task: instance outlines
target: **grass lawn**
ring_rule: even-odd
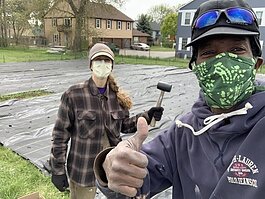
[[[175,49],[173,48],[169,48],[157,46],[151,46],[150,49],[151,47],[151,51],[175,51]]]
[[[0,102],[3,101],[9,100],[12,99],[22,99],[34,97],[48,95],[52,93],[52,92],[47,91],[43,90],[34,90],[25,92],[18,93],[14,93],[5,95],[1,95],[0,93]]]
[[[185,60],[180,58],[155,58],[149,57],[151,58],[140,56],[122,56],[120,55],[115,57],[115,63],[118,64],[137,64],[150,65],[154,65],[171,66],[175,66],[181,68],[187,68],[189,60]]]
[[[77,54],[69,52],[67,52],[63,54],[55,54],[47,53],[47,48],[39,48],[31,47],[33,48],[27,47],[9,47],[7,48],[0,48],[0,63],[17,62],[24,62],[39,61],[60,60],[67,60],[87,57],[87,56],[86,52],[79,53]]]
[[[17,62],[25,62],[38,61],[61,60],[84,59],[88,58],[87,57],[87,52],[75,53],[75,54],[71,52],[67,52],[63,54],[51,54],[46,52],[47,49],[43,48],[31,48],[21,47],[17,48],[13,47],[8,47],[10,48],[0,48],[0,63]],[[164,58],[166,59],[153,58],[134,56],[124,56],[116,55],[115,59],[115,63],[118,64],[136,64],[155,65],[174,66],[183,67],[187,67],[188,63],[188,60],[181,59],[175,58]],[[168,51],[168,48],[161,48],[158,47],[160,50],[165,49]]]
[[[34,192],[38,192],[47,199],[68,199],[69,197],[67,193],[62,193],[57,190],[52,184],[49,176],[46,176],[40,171],[32,164],[10,150],[5,148],[0,145],[0,199],[16,199],[21,196]]]

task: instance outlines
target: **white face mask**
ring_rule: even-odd
[[[112,70],[112,64],[111,62],[107,62],[104,60],[94,60],[96,61],[92,61],[92,65],[91,68],[93,73],[97,78],[102,79],[107,78],[110,74]]]

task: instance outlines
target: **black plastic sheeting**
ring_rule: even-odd
[[[85,81],[91,74],[87,66],[87,60],[79,60],[75,61],[42,62],[24,63],[10,63],[0,65],[0,95],[39,89],[55,92],[54,94],[30,99],[18,100],[11,100],[0,103],[0,143],[14,151],[37,166],[42,172],[47,173],[45,166],[49,157],[51,142],[51,135],[62,93],[70,86],[77,83]],[[189,111],[192,104],[197,98],[199,90],[195,75],[187,69],[179,69],[175,67],[136,65],[115,65],[113,73],[122,89],[126,90],[133,99],[134,105],[131,111],[131,116],[155,106],[161,91],[157,89],[157,82],[162,81],[172,85],[171,93],[165,92],[162,104],[165,110],[161,121],[156,123],[156,127],[150,127],[150,133],[148,140],[152,139],[158,132],[168,127],[179,115]],[[129,135],[122,135],[125,138]]]

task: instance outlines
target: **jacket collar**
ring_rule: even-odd
[[[89,89],[91,93],[91,94],[95,96],[100,94],[98,88],[92,78],[91,76],[89,79],[89,80],[86,81],[87,86]],[[110,90],[109,86],[109,82],[107,80],[106,90],[104,94],[102,94],[106,97],[109,96],[109,91],[110,93],[109,89]]]

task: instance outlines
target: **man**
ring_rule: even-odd
[[[110,48],[106,45],[101,43],[97,43],[90,49],[89,56],[89,67],[92,72],[91,77],[83,83],[72,86],[62,95],[61,102],[58,112],[58,116],[52,134],[53,138],[50,161],[52,172],[52,181],[58,190],[63,191],[70,185],[70,194],[71,199],[93,199],[96,193],[95,180],[93,169],[94,160],[97,154],[102,150],[110,146],[116,146],[121,139],[120,132],[127,133],[134,133],[136,130],[136,125],[137,119],[141,116],[146,118],[150,124],[152,117],[156,120],[160,120],[163,112],[163,107],[154,107],[147,111],[129,118],[129,110],[132,106],[132,102],[130,98],[125,92],[120,89],[111,73],[114,65],[114,55]],[[70,147],[67,146],[70,139]],[[70,182],[68,185],[68,177]],[[67,171],[65,167],[67,164]]]
[[[142,145],[148,134],[147,124],[144,118],[138,118],[137,134],[127,140],[122,142],[117,147],[107,149],[99,154],[95,162],[94,169],[99,186],[104,193],[112,198],[125,198],[125,196],[140,198],[149,198],[172,186],[173,188],[172,199],[263,199],[265,194],[265,161],[263,153],[265,149],[265,139],[264,135],[265,123],[265,89],[260,82],[255,81],[256,70],[260,67],[263,61],[261,57],[261,48],[259,42],[259,29],[254,12],[243,0],[209,0],[202,4],[196,11],[192,26],[192,39],[189,45],[193,47],[193,52],[190,67],[196,74],[201,90],[199,97],[193,106],[191,112],[181,117],[170,127],[148,143]]]

